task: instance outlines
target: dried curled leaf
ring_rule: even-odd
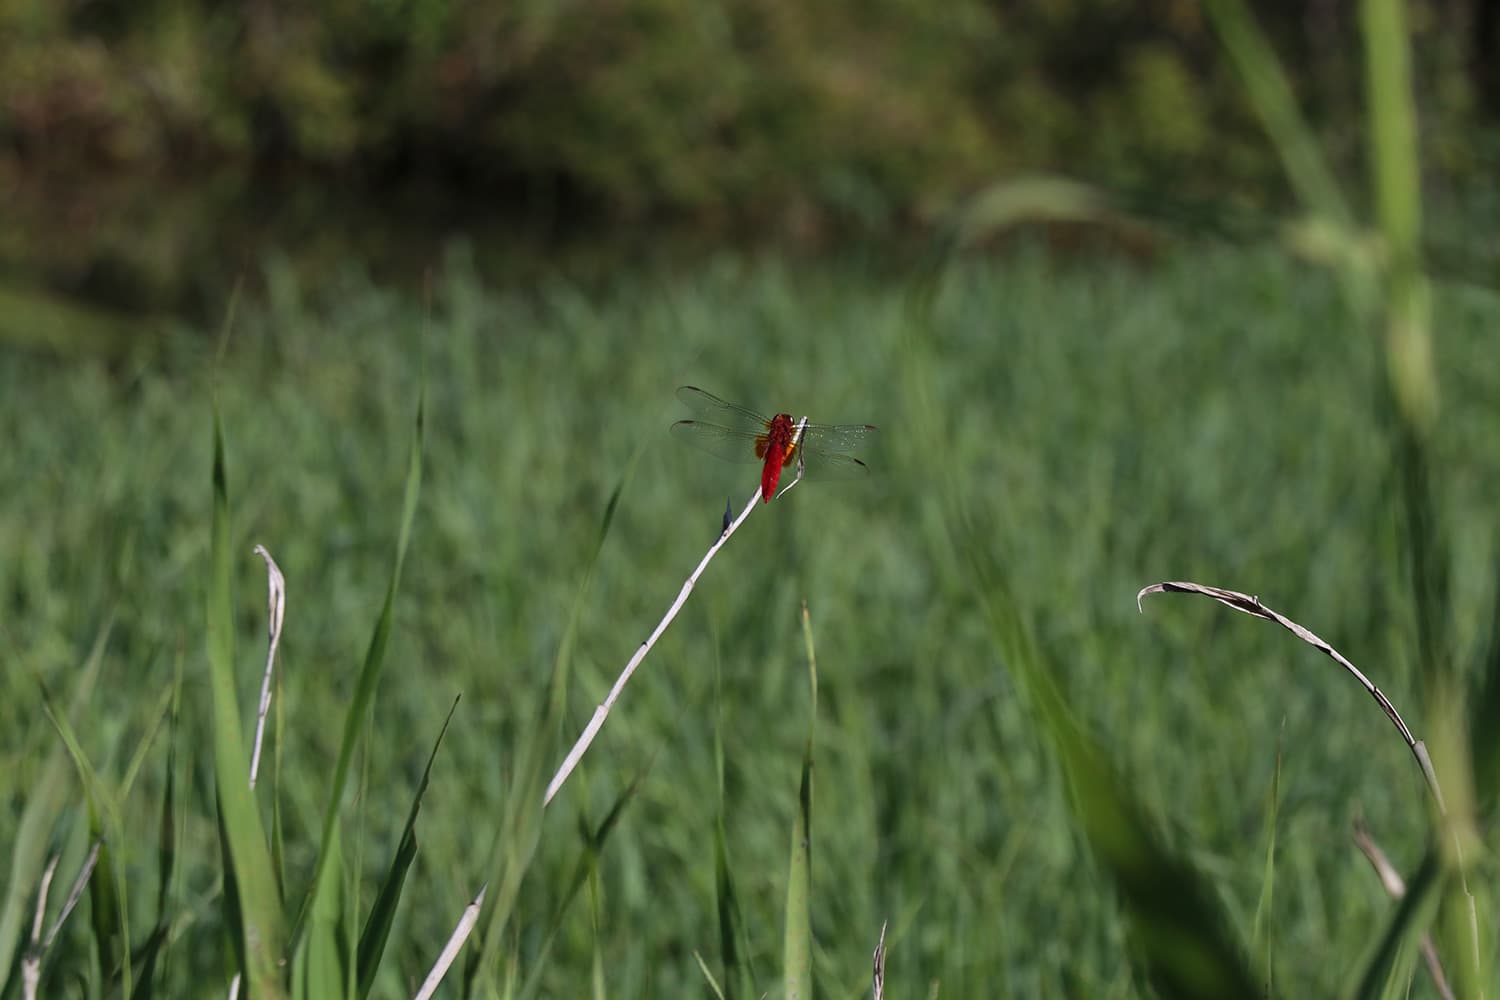
[[[1351,662],[1327,642],[1305,627],[1261,603],[1258,597],[1231,590],[1186,581],[1166,581],[1142,588],[1137,595],[1138,610],[1143,611],[1142,601],[1145,596],[1158,593],[1185,593],[1206,596],[1237,611],[1276,623],[1331,658],[1356,679],[1376,701],[1399,732],[1416,759],[1440,807],[1443,803],[1436,776],[1424,743],[1415,737],[1387,696]]]

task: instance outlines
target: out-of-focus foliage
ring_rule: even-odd
[[[1197,3],[1165,0],[1133,5],[1103,0],[926,3],[915,0],[867,0],[809,4],[787,0],[607,0],[598,3],[458,0],[335,0],[315,7],[279,0],[224,5],[197,0],[5,0],[0,3],[0,54],[7,80],[0,103],[0,173],[47,161],[49,167],[149,166],[174,172],[228,163],[348,169],[377,178],[428,170],[490,198],[578,206],[626,219],[665,214],[718,224],[752,220],[808,228],[830,219],[877,227],[932,215],[980,182],[1019,168],[1055,168],[1114,183],[1187,186],[1217,196],[1275,172]],[[1273,4],[1263,14],[1336,142],[1356,103],[1358,73],[1351,26],[1333,5]],[[1435,124],[1467,117],[1473,104],[1459,43],[1468,8],[1418,5]],[[1469,154],[1437,132],[1456,162]]]
[[[1101,186],[1142,216],[1218,232],[1227,216],[1260,220],[1284,201],[1284,178],[1211,24],[1193,0],[954,1],[935,6],[914,0],[513,0],[334,0],[317,6],[270,0],[223,5],[200,0],[0,0],[0,284],[51,312],[51,296],[146,316],[167,312],[215,323],[234,281],[283,251],[309,285],[320,285],[353,257],[384,277],[420,274],[455,234],[502,258],[499,267],[557,265],[561,251],[634,258],[681,240],[753,239],[816,247],[850,235],[911,239],[994,182],[1041,170]],[[1485,4],[1417,0],[1412,14],[1420,139],[1429,186],[1465,225],[1482,216],[1500,141],[1478,126],[1500,103],[1484,97]],[[1357,178],[1365,146],[1358,36],[1350,7],[1277,1],[1256,8],[1336,171]],[[0,315],[0,340],[35,339],[22,321]],[[1486,275],[1466,245],[1460,261]]]

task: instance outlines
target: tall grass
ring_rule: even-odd
[[[113,858],[123,939],[139,946],[164,898],[166,932],[150,977],[160,995],[227,988],[248,895],[227,895],[219,807],[199,583],[216,552],[233,586],[212,606],[243,649],[265,627],[256,540],[275,550],[289,588],[271,788],[259,785],[251,819],[281,832],[270,879],[284,956],[319,936],[325,958],[267,974],[309,991],[314,973],[385,996],[412,994],[482,885],[485,908],[451,978],[481,994],[697,996],[706,966],[741,996],[777,991],[789,948],[788,837],[800,815],[799,772],[814,760],[807,978],[819,996],[867,994],[879,926],[885,921],[885,994],[1134,996],[1143,983],[1236,984],[1256,914],[1272,931],[1282,995],[1324,995],[1363,973],[1370,929],[1391,910],[1345,834],[1357,810],[1410,881],[1408,907],[1428,908],[1426,843],[1420,774],[1361,694],[1270,641],[1266,630],[1185,610],[1140,620],[1131,599],[1142,582],[1210,576],[1276,598],[1358,662],[1391,664],[1379,680],[1399,705],[1416,700],[1401,550],[1389,516],[1386,431],[1368,411],[1385,365],[1368,340],[1324,335],[1348,318],[1337,283],[1264,250],[1195,246],[1151,265],[1057,262],[1033,253],[956,265],[916,329],[907,284],[876,268],[719,259],[683,275],[635,274],[604,286],[498,291],[458,253],[440,278],[428,344],[421,501],[407,506],[420,307],[351,276],[333,289],[296,290],[242,317],[217,374],[226,519],[213,521],[210,360],[190,337],[119,368],[13,353],[0,360],[0,398],[17,431],[0,470],[16,487],[0,511],[6,633],[0,747],[9,815],[18,817],[3,917],[16,907],[21,952],[44,858],[76,872],[92,841],[82,779],[72,785],[42,693],[69,710],[91,785],[119,802]],[[553,808],[539,810],[545,775],[721,524],[724,495],[748,492],[739,468],[671,447],[672,388],[688,380],[765,407],[883,426],[871,484],[807,483],[751,520],[714,565]],[[1489,538],[1487,495],[1500,484],[1500,452],[1481,429],[1495,369],[1468,364],[1426,437],[1433,468],[1462,467],[1466,485],[1442,509],[1452,537]],[[78,975],[123,990],[124,965],[103,958],[104,935],[73,917],[41,963],[44,988]],[[1439,368],[1483,351],[1495,303],[1436,289]],[[1151,914],[1151,890],[1109,878],[1142,856],[1191,891],[1182,910]],[[1452,618],[1475,633],[1490,607],[1470,567],[1449,591]],[[229,653],[241,748],[263,657]],[[802,600],[818,626],[816,728],[810,728]],[[1260,838],[1275,774],[1280,774],[1275,849]],[[386,943],[367,980],[360,940],[365,924]],[[1214,929],[1211,949],[1181,944],[1183,919]],[[176,696],[178,649],[183,663],[177,737],[158,721]],[[77,669],[112,610],[117,621],[87,671]],[[165,802],[172,802],[170,860],[157,852]],[[360,680],[364,664],[385,643],[379,686]],[[396,601],[391,555],[411,525]],[[435,759],[431,749],[458,692],[464,695]],[[397,868],[404,872],[398,905],[381,903]],[[335,794],[340,770],[356,779],[354,799]],[[303,891],[330,884],[298,921]],[[1089,859],[1108,836],[1116,855]]]

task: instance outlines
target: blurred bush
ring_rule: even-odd
[[[43,167],[49,174],[147,169],[177,177],[218,167],[354,175],[379,185],[421,174],[505,208],[545,204],[564,214],[619,220],[682,218],[711,227],[753,225],[813,236],[831,223],[876,230],[932,217],[981,182],[1017,170],[1058,169],[1097,181],[1214,197],[1266,186],[1277,174],[1197,4],[1187,0],[1127,4],[1112,0],[955,0],[937,6],[917,0],[599,0],[587,4],[562,0],[333,0],[315,7],[279,0],[226,5],[197,0],[0,0],[0,183]],[[1356,153],[1357,46],[1343,5],[1277,2],[1257,5],[1338,150]],[[1418,5],[1434,148],[1462,167],[1468,145],[1453,138],[1476,116],[1464,31],[1479,15],[1463,4]]]

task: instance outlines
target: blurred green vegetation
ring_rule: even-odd
[[[1281,756],[1274,899],[1267,915],[1280,995],[1333,995],[1391,907],[1348,836],[1356,814],[1408,874],[1424,848],[1423,782],[1377,707],[1327,661],[1252,620],[1190,601],[1134,607],[1140,585],[1185,576],[1258,594],[1349,654],[1409,716],[1420,713],[1389,450],[1371,405],[1385,379],[1378,341],[1351,333],[1335,280],[1270,252],[1190,244],[1141,263],[1064,264],[1038,253],[960,264],[946,277],[923,336],[912,335],[910,281],[871,265],[717,256],[684,271],[639,271],[590,288],[557,279],[510,291],[457,247],[436,276],[428,334],[421,303],[352,269],[317,290],[273,274],[274,296],[241,315],[222,362],[204,338],[171,332],[122,356],[65,363],[40,353],[0,353],[1,452],[0,577],[5,668],[0,674],[0,814],[16,816],[55,740],[28,671],[65,695],[103,622],[114,616],[96,696],[75,725],[105,779],[117,774],[184,660],[182,828],[167,995],[218,984],[223,962],[201,623],[209,518],[209,392],[218,391],[227,433],[242,706],[257,688],[265,586],[251,544],[266,543],[285,570],[283,823],[294,884],[307,883],[342,716],[384,591],[422,362],[428,381],[427,473],[364,768],[370,788],[346,822],[365,846],[347,856],[372,880],[395,848],[411,792],[456,691],[465,695],[432,774],[411,875],[376,991],[408,994],[484,876],[479,859],[504,811],[517,761],[510,755],[562,637],[608,497],[638,452],[579,623],[568,734],[578,729],[719,527],[724,495],[748,496],[756,474],[673,445],[674,385],[690,381],[754,405],[882,426],[869,483],[809,483],[757,513],[709,571],[551,811],[502,949],[529,975],[577,855],[576,811],[597,817],[654,760],[599,860],[593,907],[574,907],[541,970],[541,996],[582,996],[599,961],[616,996],[701,995],[695,949],[715,963],[715,688],[721,673],[727,841],[759,987],[777,978],[790,823],[808,720],[800,601],[811,605],[819,678],[812,882],[813,972],[822,996],[860,995],[880,922],[889,917],[888,995],[1024,995],[1137,996],[1113,891],[1080,837],[1031,704],[989,634],[980,590],[950,535],[942,482],[956,484],[1060,688],[1167,837],[1212,879],[1240,936],[1248,941],[1261,895],[1272,777]],[[1484,637],[1500,463],[1492,341],[1500,307],[1493,295],[1438,284],[1433,298],[1446,405],[1430,446],[1442,512],[1453,538],[1452,643],[1466,651]],[[126,829],[154,830],[162,777],[155,757],[123,804]],[[149,885],[150,835],[115,855],[125,879]],[[80,822],[65,813],[57,846],[81,853]],[[81,955],[88,935],[71,928],[62,955]]]
[[[1185,185],[1216,196],[1273,173],[1199,5],[1175,0],[1128,6],[1104,0],[1003,5],[966,0],[937,9],[913,0],[808,5],[778,0],[635,0],[582,7],[543,1],[496,5],[468,0],[342,0],[312,8],[266,0],[230,7],[193,0],[147,0],[135,4],[10,0],[0,8],[0,53],[9,79],[0,110],[8,167],[34,159],[98,165],[150,165],[174,172],[224,160],[334,167],[369,174],[448,167],[480,183],[471,190],[508,203],[552,193],[628,217],[657,211],[740,221],[812,213],[879,222],[937,210],[974,184],[1018,168],[1061,168],[1103,182]],[[1262,4],[1257,13],[1284,49],[1314,116],[1348,152],[1360,107],[1354,26],[1345,10]],[[1479,15],[1466,5],[1415,4],[1423,99],[1441,167],[1457,165],[1473,153],[1448,142],[1479,117],[1460,32]]]
[[[0,190],[10,225],[0,240],[0,267],[135,310],[192,306],[203,321],[225,300],[228,275],[252,270],[266,247],[294,248],[315,272],[332,256],[391,257],[418,271],[453,230],[533,234],[652,226],[812,243],[851,232],[886,235],[933,223],[979,187],[1022,171],[1052,170],[1146,198],[1217,203],[1220,210],[1281,204],[1282,176],[1200,6],[1186,0],[926,4],[913,0],[805,4],[787,0],[635,0],[589,5],[469,0],[340,0],[314,7],[270,0],[228,6],[196,0],[8,0],[0,5]],[[1492,164],[1468,44],[1479,7],[1433,2],[1413,5],[1423,144],[1437,187],[1463,190]],[[1257,6],[1336,165],[1348,166],[1362,150],[1359,50],[1352,14],[1336,4],[1271,3]]]

